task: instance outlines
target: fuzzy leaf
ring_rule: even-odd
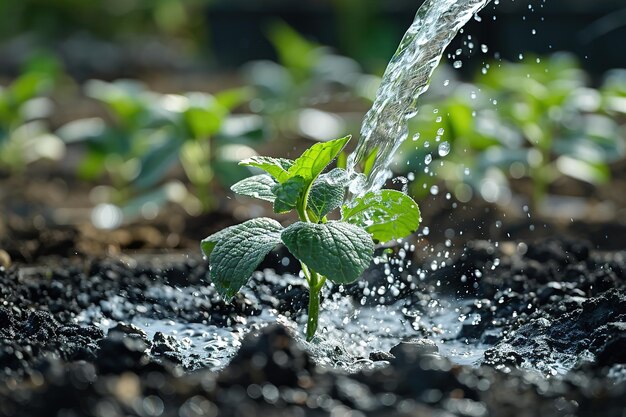
[[[306,186],[305,180],[300,176],[296,176],[288,179],[288,180],[281,184],[276,184],[271,190],[276,196],[274,203],[274,213],[284,213],[289,211],[296,207],[298,200],[303,192],[303,191]]]
[[[309,182],[314,180],[337,156],[345,146],[352,136],[348,135],[346,137],[325,142],[316,143],[304,152],[300,157],[295,160],[293,164],[288,170],[288,177],[301,176]]]
[[[230,226],[215,233],[207,237],[201,241],[201,249],[205,257],[208,259],[216,245],[220,240],[226,237],[229,232],[234,226]]]
[[[210,253],[210,276],[218,292],[223,298],[228,299],[235,295],[248,280],[257,267],[265,257],[280,241],[280,234],[282,227],[278,222],[269,218],[257,218],[231,227],[215,234],[207,244],[208,249],[214,240],[218,240]]]
[[[343,202],[345,194],[345,188],[348,182],[344,170],[337,168],[328,173],[320,175],[313,184],[310,191],[307,205],[308,209],[312,211],[316,218],[320,219],[333,210],[341,206]]]
[[[281,183],[295,175],[289,175],[287,172],[294,163],[292,160],[281,158],[276,158],[257,156],[255,156],[244,160],[239,163],[240,165],[257,167],[265,171]]]
[[[242,180],[230,187],[232,191],[238,194],[260,199],[265,201],[274,202],[275,196],[271,189],[278,183],[269,175],[264,174],[249,177]]]
[[[396,190],[382,190],[374,192],[370,192],[359,198],[350,207],[343,205],[342,210],[342,220],[361,227],[371,234],[373,239],[380,242],[386,242],[393,239],[404,238],[417,230],[421,220],[421,216],[417,203],[410,197]]]
[[[284,244],[293,255],[313,270],[325,276],[334,283],[345,284],[355,281],[370,264],[373,254],[374,244],[371,237],[364,229],[347,223],[332,221],[324,224],[297,222],[283,230],[281,237]]]

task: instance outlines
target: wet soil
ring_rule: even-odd
[[[41,258],[31,264],[16,263],[0,270],[0,415],[7,416],[313,416],[624,416],[626,397],[626,250],[600,252],[581,240],[549,239],[532,243],[471,241],[458,257],[433,265],[422,248],[395,248],[406,261],[371,268],[362,282],[346,287],[326,288],[326,310],[340,305],[356,313],[343,321],[346,312],[338,308],[322,319],[322,332],[310,345],[300,338],[307,297],[282,254],[271,255],[263,266],[276,268],[255,274],[249,286],[229,304],[224,303],[209,284],[206,264],[196,255],[143,255],[96,258]],[[404,329],[398,338],[377,343],[386,330],[366,323],[357,328],[357,311],[379,311],[388,325]],[[429,312],[453,299],[455,331],[446,331],[443,315],[429,319]],[[446,346],[463,346],[477,354],[469,361],[458,360]],[[334,318],[346,323],[342,331],[362,338],[337,339],[331,325]],[[185,332],[167,331],[168,327],[148,323],[169,323],[172,327],[185,322]],[[355,334],[368,328],[376,338]],[[424,263],[423,280],[415,266]],[[193,345],[202,336],[207,343]]]

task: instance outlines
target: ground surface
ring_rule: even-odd
[[[482,241],[471,241],[462,255],[420,278],[394,263],[388,268],[397,278],[392,285],[379,266],[368,272],[366,281],[344,288],[327,289],[325,328],[312,345],[306,345],[299,336],[307,297],[294,276],[284,275],[290,267],[256,274],[249,287],[230,304],[223,303],[207,283],[205,262],[193,256],[143,256],[90,259],[41,258],[33,265],[16,264],[0,271],[0,415],[13,416],[253,416],[257,415],[408,416],[623,416],[626,405],[626,251],[596,252],[582,241],[546,240],[531,244],[508,242],[495,245]],[[436,322],[445,318],[430,313],[453,299],[456,328]],[[470,358],[452,354],[449,346],[465,346]],[[365,311],[382,316],[377,327],[366,320]],[[332,329],[335,318],[343,334],[338,336]],[[385,338],[385,326],[400,334]],[[285,264],[269,259],[266,266]]]

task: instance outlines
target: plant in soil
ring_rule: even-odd
[[[201,249],[210,262],[210,277],[221,297],[232,298],[246,282],[265,256],[279,244],[283,244],[299,262],[309,290],[308,317],[306,335],[308,342],[314,337],[318,324],[321,291],[327,280],[337,284],[348,284],[357,280],[373,259],[375,242],[385,242],[406,237],[418,229],[421,219],[418,205],[412,198],[398,191],[386,189],[369,192],[345,204],[346,187],[350,184],[350,177],[345,170],[338,168],[322,173],[351,139],[346,137],[313,145],[295,160],[265,157],[255,157],[241,161],[242,165],[256,167],[266,172],[240,181],[230,188],[236,193],[272,202],[275,213],[297,212],[299,221],[285,227],[271,218],[257,218],[222,230],[201,241]],[[331,221],[328,215],[340,208],[340,219]]]

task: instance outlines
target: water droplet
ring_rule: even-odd
[[[488,52],[488,48],[486,44],[481,44],[481,50],[483,53],[487,53]]]
[[[459,60],[457,60],[453,62],[453,67],[456,69],[458,69],[462,67],[462,62]]]
[[[440,143],[438,147],[438,152],[439,156],[443,157],[449,154],[450,150],[450,145],[447,141],[443,141],[445,142]]]
[[[424,163],[427,165],[431,163],[432,161],[432,156],[431,154],[427,154],[424,159]]]

